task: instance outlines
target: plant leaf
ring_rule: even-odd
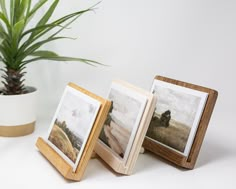
[[[59,2],[59,0],[55,0],[52,4],[48,10],[45,14],[37,24],[36,27],[42,26],[46,24],[52,15],[55,10],[55,9],[57,6]],[[29,37],[32,38],[34,36],[36,32],[32,32],[31,36]],[[34,30],[38,32],[37,33],[41,31],[39,30]]]
[[[0,18],[4,23],[8,29],[9,31],[11,27],[9,21],[8,20],[3,13],[0,12]]]
[[[0,0],[0,57],[2,61],[7,67],[12,69],[19,70],[24,69],[26,64],[39,60],[67,61],[77,61],[91,65],[96,65],[98,64],[103,65],[98,62],[91,60],[80,58],[63,56],[59,56],[54,52],[46,50],[39,50],[42,46],[48,43],[56,40],[68,38],[66,37],[57,37],[59,33],[65,29],[76,20],[83,14],[89,11],[92,11],[95,5],[87,9],[75,12],[64,16],[54,21],[50,22],[49,21],[53,14],[60,0],[39,0],[35,1],[29,0],[8,0],[8,3],[4,0]],[[35,27],[25,30],[26,26],[37,12],[43,6],[49,2],[49,8],[45,12],[38,22],[35,22]],[[37,2],[34,6],[30,6],[32,2]],[[6,8],[6,4],[9,5],[9,9]],[[49,32],[53,31],[53,33]],[[23,42],[23,38],[25,39]]]
[[[52,15],[55,10],[55,9],[57,6],[59,2],[59,0],[55,0],[52,4],[48,10],[38,23],[36,26],[36,27],[39,26],[45,25],[48,21]]]
[[[47,29],[51,27],[56,26],[54,23],[54,25],[52,24],[46,24],[44,25],[32,28],[26,31],[22,34],[21,38],[25,37],[25,36],[34,32],[37,32],[41,30],[41,31]]]
[[[20,14],[20,10],[21,0],[14,0],[14,9],[13,20],[13,24],[11,25],[15,25],[19,20]]]
[[[49,38],[45,40],[40,41],[34,44],[28,48],[24,51],[20,53],[19,52],[19,56],[17,56],[17,61],[20,62],[22,61],[28,56],[34,52],[42,46],[49,42],[61,39],[67,39],[67,37],[52,37],[54,38]]]
[[[31,4],[30,0],[21,0],[19,11],[17,17],[17,23],[19,20],[26,19],[23,17],[27,16],[28,6],[30,6],[30,2]],[[26,16],[25,14],[26,12]]]
[[[58,56],[55,52],[51,51],[45,51],[47,50],[43,51],[45,50],[39,50],[41,51],[36,51],[30,54],[31,56],[44,57],[57,57]]]
[[[29,16],[31,7],[31,2],[33,1],[29,0],[28,3],[26,14],[25,19],[26,24],[28,21]]]
[[[92,66],[96,66],[94,65],[97,64],[104,65],[100,63],[95,61],[81,58],[70,57],[60,56],[41,56],[39,57],[24,61],[21,65],[21,66],[25,66],[25,65],[30,63],[33,62],[40,60],[44,60],[59,61],[78,61]]]
[[[10,22],[13,27],[14,24],[14,16],[15,4],[15,0],[10,0]]]
[[[7,19],[8,17],[5,3],[5,0],[0,0],[0,4],[2,11],[2,12]]]
[[[6,36],[6,32],[1,22],[0,24],[0,35],[2,36],[4,33]]]
[[[26,20],[27,24],[33,17],[36,12],[49,0],[39,0],[35,5],[30,12],[29,11],[27,22]]]
[[[11,57],[9,57],[9,53],[7,52],[7,48],[6,50],[1,44],[0,46],[0,50],[1,54],[5,60],[5,64],[8,65],[12,64],[11,63]]]
[[[15,53],[17,51],[17,47],[19,42],[19,37],[21,34],[24,28],[24,24],[25,22],[26,21],[22,20],[18,22],[14,25],[12,33],[12,41],[13,45],[12,46],[14,50]]]
[[[72,18],[77,17],[75,16],[81,15],[89,11],[91,11],[91,9],[87,9],[85,10],[79,11],[65,16],[55,21],[48,25],[42,26],[43,28],[44,26],[44,30],[41,30],[40,26],[36,28],[28,30],[22,34],[21,39],[26,35],[32,32],[35,32],[35,35],[36,36],[31,36],[31,38],[27,38],[29,39],[21,46],[19,51],[21,52],[27,48],[29,46],[35,41],[46,34],[47,33],[56,27],[60,26],[60,24],[61,24]],[[65,27],[62,28],[65,29]],[[37,33],[35,31],[37,30]],[[58,31],[57,34],[59,33]],[[62,31],[61,29],[60,31]]]

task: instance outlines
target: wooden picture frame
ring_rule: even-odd
[[[74,89],[78,91],[84,95],[89,97],[99,102],[100,106],[97,114],[96,115],[95,120],[92,124],[88,137],[83,141],[83,148],[81,148],[82,152],[78,152],[81,154],[78,165],[77,166],[75,170],[73,170],[73,168],[64,157],[63,158],[53,146],[49,144],[48,140],[41,137],[39,137],[36,143],[36,147],[37,146],[39,150],[52,165],[60,172],[63,177],[69,180],[78,181],[80,181],[83,175],[89,160],[90,159],[97,141],[99,135],[110,108],[111,104],[111,102],[88,91],[72,83],[69,83],[67,87],[70,88]],[[58,110],[59,108],[61,106],[58,106]]]
[[[95,148],[95,151],[115,172],[126,175],[130,175],[132,172],[139,154],[148,127],[156,104],[156,99],[154,95],[147,91],[143,90],[123,81],[113,81],[112,84],[108,99],[113,102],[112,107],[116,108],[113,110],[121,114],[116,114],[121,116],[115,116],[115,112],[113,114],[112,109],[109,115],[114,116],[112,120],[108,126],[105,124]],[[131,134],[126,138],[122,138],[122,132],[118,132],[120,135],[115,135],[116,128],[122,128],[122,125],[120,121],[123,121],[123,127],[128,128],[124,126],[125,119],[128,119],[129,117],[130,110],[138,110],[134,108],[130,107],[131,101],[130,99],[134,99],[141,103],[142,105],[143,101],[142,100],[138,101],[140,98],[145,99],[145,103],[142,110],[141,115],[133,113],[135,121],[138,125],[133,124],[130,131]],[[116,140],[120,146],[122,151],[122,143],[125,144],[125,149],[123,155],[119,154],[115,148],[115,145],[113,149],[111,141],[109,144],[104,142],[104,136],[107,137],[107,141]],[[112,136],[107,136],[105,132],[106,125],[110,129]],[[112,127],[112,121],[114,121],[113,125],[117,123],[117,127],[116,126]],[[102,139],[103,132],[105,134]],[[126,114],[124,113],[125,111],[126,108]],[[126,123],[128,124],[128,120]],[[113,97],[110,96],[113,95]]]
[[[198,92],[207,94],[207,97],[201,112],[196,128],[192,137],[192,141],[189,146],[189,150],[187,154],[182,153],[182,154],[178,151],[164,144],[154,140],[149,132],[154,131],[153,129],[151,123],[149,128],[143,144],[143,147],[148,150],[173,163],[178,166],[188,169],[193,169],[196,163],[202,143],[209,123],[216,101],[217,100],[218,92],[215,90],[200,86],[184,82],[161,76],[155,76],[154,83],[156,79],[156,81],[179,88],[186,88],[186,90],[190,90]],[[157,96],[157,107],[158,105],[158,94]],[[161,93],[159,90],[159,94]],[[190,133],[188,136],[189,137]]]

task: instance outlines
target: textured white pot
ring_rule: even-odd
[[[31,134],[34,130],[36,118],[36,100],[37,92],[36,88],[32,87],[27,87],[27,88],[30,92],[26,94],[16,95],[0,95],[0,136],[13,137],[17,136],[21,136],[29,134]]]

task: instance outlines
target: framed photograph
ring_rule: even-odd
[[[155,112],[152,119],[146,136],[158,143],[175,151],[187,157],[191,148],[202,113],[203,112],[208,95],[208,93],[203,92],[176,85],[162,81],[158,80],[154,80],[153,85],[151,91],[153,94],[157,95],[158,99],[156,106]]]
[[[152,151],[157,152],[157,154],[163,156],[164,158],[168,157],[173,162],[187,168],[193,168],[198,153],[203,139],[203,134],[205,134],[206,128],[210,118],[209,110],[212,112],[217,96],[217,92],[213,90],[187,83],[169,79],[160,76],[155,78],[152,87],[151,92],[158,97],[155,110],[146,135],[146,139],[144,143],[144,147]]]
[[[147,123],[149,118],[147,113],[153,111],[155,106],[154,99],[153,95],[149,92],[143,91],[131,85],[121,81],[114,81],[111,86],[108,96],[108,98],[112,103],[111,108],[101,132],[99,137],[99,141],[95,150],[97,154],[109,164],[116,172],[124,174],[131,174],[133,166],[141,147],[142,143],[144,139],[148,124]]]
[[[70,83],[65,89],[52,121],[47,135],[45,139],[39,138],[36,145],[43,154],[59,171],[65,178],[79,181],[91,156],[101,130],[110,108],[111,102],[100,97],[72,83]]]
[[[77,90],[69,86],[67,86],[61,99],[53,119],[48,133],[47,140],[48,144],[60,155],[73,167],[73,171],[75,171],[80,161],[86,142],[87,141],[100,107],[100,102]]]

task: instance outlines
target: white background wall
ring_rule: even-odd
[[[155,75],[161,75],[197,84],[213,88],[219,91],[219,98],[216,109],[216,113],[222,114],[235,112],[236,101],[233,100],[236,95],[235,85],[233,84],[236,78],[234,74],[235,70],[236,54],[236,1],[232,0],[198,0],[194,1],[184,0],[167,0],[163,1],[157,0],[121,0],[117,1],[113,0],[104,0],[97,6],[98,8],[95,13],[91,12],[83,16],[73,25],[72,29],[63,33],[68,36],[78,37],[76,41],[66,40],[51,44],[48,48],[59,52],[63,55],[77,56],[92,59],[108,65],[110,67],[99,67],[95,68],[75,62],[68,63],[46,62],[35,63],[29,66],[28,83],[32,85],[36,85],[40,90],[42,102],[48,102],[45,104],[57,103],[66,83],[70,81],[74,82],[91,90],[101,95],[106,96],[111,81],[116,78],[123,79],[136,85],[144,88],[149,89]],[[70,12],[96,4],[96,0],[83,1],[73,0],[69,1],[61,1],[54,17],[56,18]]]
[[[197,169],[191,172],[184,172],[164,163],[149,158],[150,162],[156,162],[157,171],[149,170],[157,173],[157,178],[153,175],[145,179],[159,180],[160,184],[168,186],[181,188],[188,185],[198,188],[203,187],[206,183],[209,187],[220,188],[234,188],[235,184],[236,164],[235,115],[236,99],[235,75],[236,67],[236,0],[230,0],[115,0],[104,0],[98,6],[96,13],[89,13],[83,16],[73,25],[72,29],[64,33],[69,36],[78,37],[77,41],[64,41],[52,44],[47,47],[64,55],[76,56],[90,58],[111,66],[107,67],[90,67],[76,62],[70,63],[46,62],[34,63],[28,67],[27,83],[38,87],[40,91],[39,116],[39,124],[43,119],[47,120],[43,129],[38,127],[35,133],[35,137],[46,132],[60,97],[66,84],[70,81],[74,82],[100,95],[106,96],[111,80],[117,78],[125,80],[146,89],[150,89],[154,75],[161,75],[209,87],[219,91],[219,97],[198,162]],[[60,1],[55,17],[93,5],[98,0],[69,0]],[[136,183],[135,179],[142,177],[142,173],[147,176],[149,168],[145,165],[137,164],[138,172],[132,177],[120,177],[116,180],[110,180],[110,186],[113,186],[112,182],[131,183]],[[103,177],[98,171],[90,176],[96,182],[105,181],[107,177]],[[98,164],[102,174],[108,174],[109,170]],[[86,177],[88,181],[81,185],[90,187],[89,173]],[[41,179],[46,179],[47,175],[52,172],[49,165],[47,174]],[[137,181],[142,187],[142,182],[152,184],[141,180]],[[45,170],[46,162],[42,168],[41,173]],[[35,162],[42,162],[43,158],[38,161],[36,157]],[[62,182],[59,176],[56,181]],[[92,173],[91,165],[88,172]],[[116,179],[112,174],[110,178]],[[18,181],[23,183],[19,177]],[[173,182],[167,181],[171,178]]]

